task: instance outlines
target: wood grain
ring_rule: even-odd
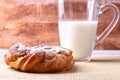
[[[0,48],[8,48],[12,45],[18,42],[20,42],[22,43],[30,46],[42,44],[53,45],[60,45],[58,29],[57,17],[58,19],[57,12],[57,6],[56,2],[53,2],[56,0],[53,0],[46,6],[36,3],[38,4],[31,4],[32,2],[31,3],[26,5],[26,1],[25,3],[19,0],[20,1],[16,2],[9,0],[1,0],[0,13]],[[107,49],[114,50],[120,50],[120,19],[119,21],[112,32],[111,31],[110,35],[99,44],[95,46],[95,49],[102,49],[109,50]],[[98,29],[97,33],[98,35],[105,29],[112,19],[113,15],[113,11],[109,10],[100,15],[99,18],[99,22]],[[116,1],[112,3],[115,4],[120,10],[120,1]],[[21,8],[22,6],[22,10]],[[9,7],[10,6],[12,7]]]

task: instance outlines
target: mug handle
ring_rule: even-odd
[[[117,23],[119,19],[119,9],[113,4],[109,4],[101,6],[101,10],[100,14],[101,14],[105,11],[109,9],[111,9],[113,11],[114,15],[113,19],[106,29],[97,37],[97,44],[101,42],[102,40],[108,36],[113,29]]]

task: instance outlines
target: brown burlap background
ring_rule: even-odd
[[[23,72],[16,70],[15,70],[11,68],[5,64],[3,54],[1,54],[6,52],[2,52],[0,55],[0,80],[120,80],[120,54],[116,54],[116,53],[110,51],[110,53],[107,52],[107,53],[103,51],[104,52],[102,52],[98,54],[93,54],[92,59],[90,62],[76,62],[73,68],[69,71],[58,73],[29,73]]]

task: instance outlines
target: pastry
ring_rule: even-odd
[[[51,46],[43,45],[31,47],[27,47],[24,45],[20,43],[16,43],[18,44],[13,45],[9,50],[7,54],[5,54],[5,60],[6,64],[12,67],[12,68],[20,70],[26,72],[39,72],[37,73],[42,72],[60,72],[64,71],[69,70],[73,67],[75,62],[72,55],[72,51],[68,49],[57,46]]]

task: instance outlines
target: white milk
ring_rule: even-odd
[[[75,60],[84,60],[90,57],[92,52],[92,50],[94,46],[96,38],[97,22],[98,21],[89,21],[91,22],[87,21],[59,21],[59,28],[60,42],[62,47],[65,47],[72,50],[73,52],[73,56]]]

